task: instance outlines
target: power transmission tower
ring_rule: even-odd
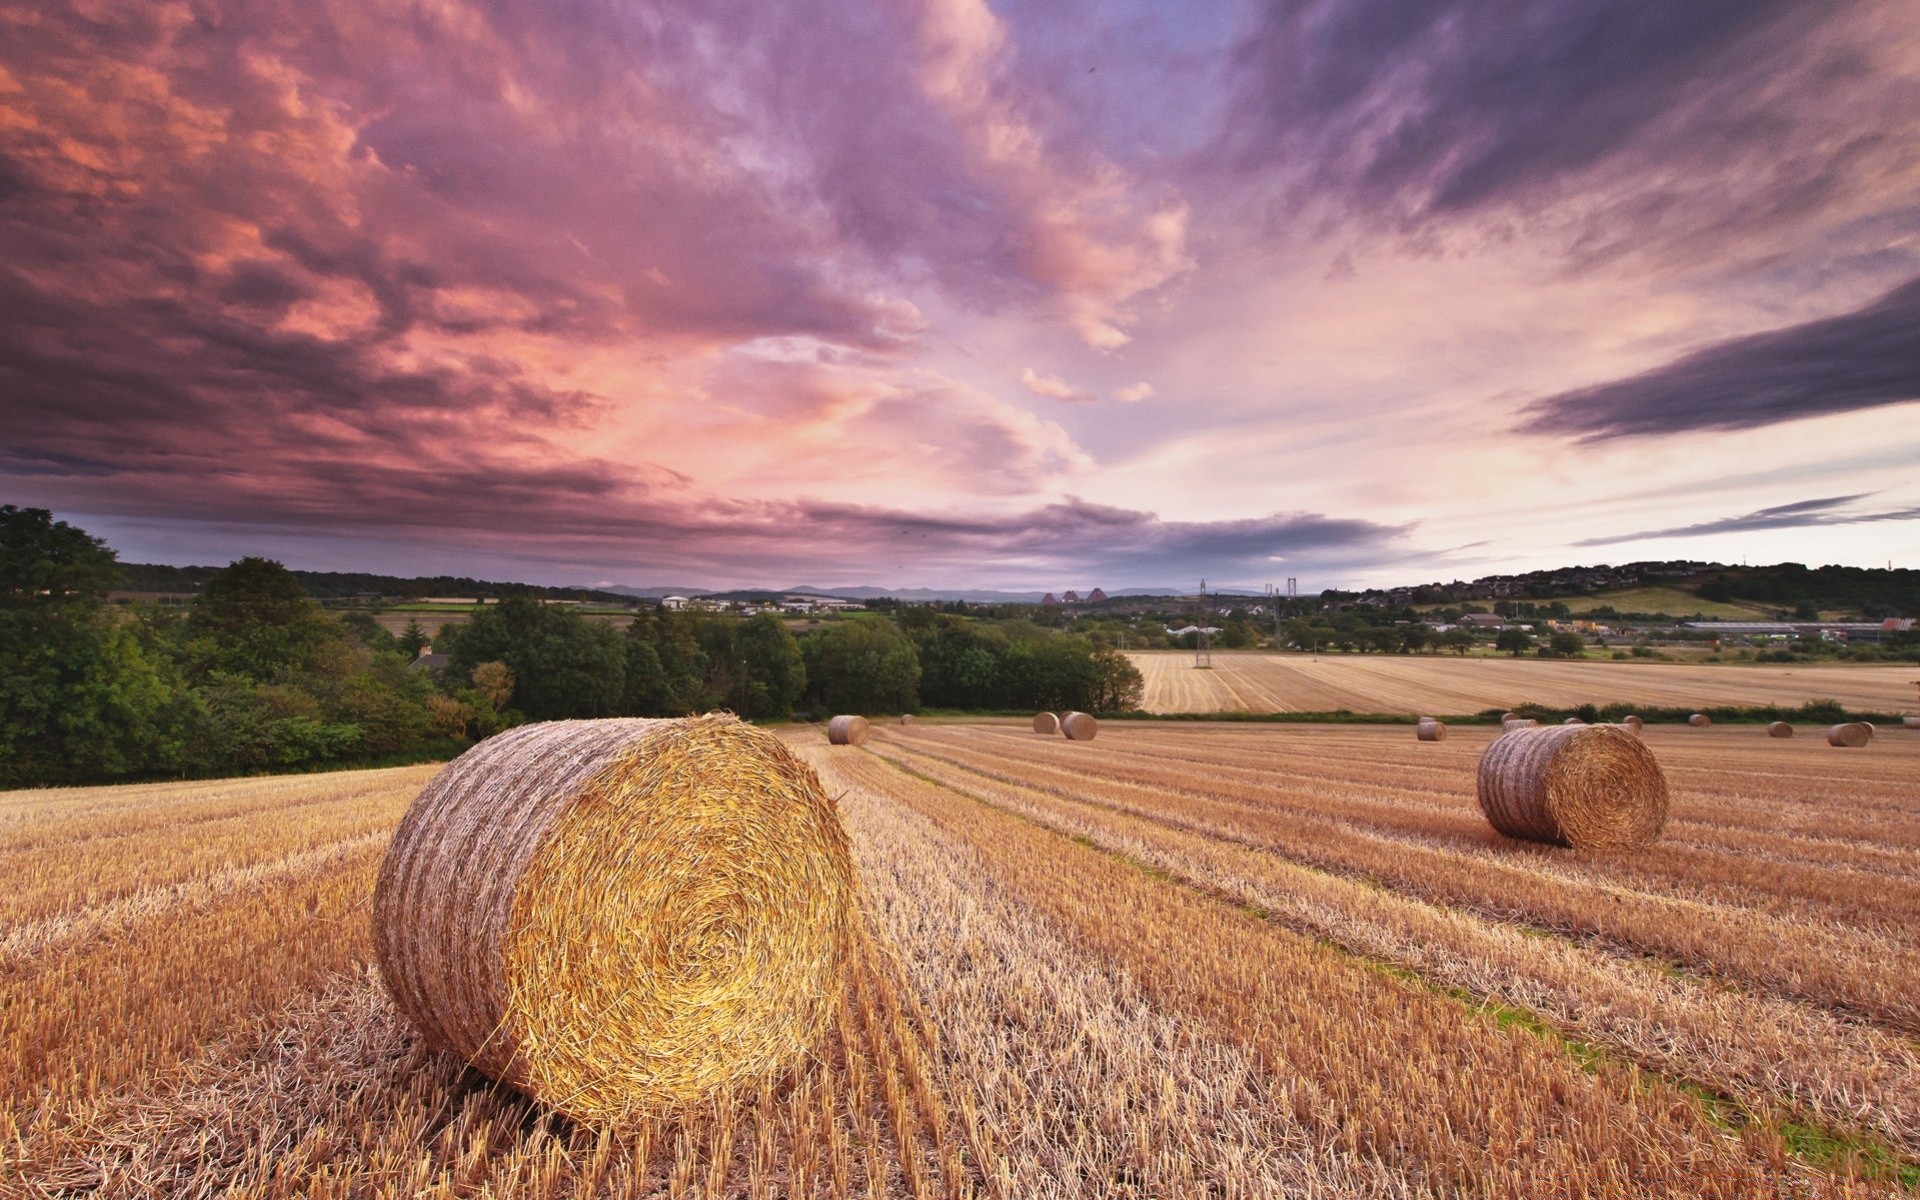
[[[1199,594],[1201,613],[1197,636],[1195,667],[1210,669],[1210,637],[1208,631],[1209,614],[1206,598],[1206,583],[1203,577],[1200,582],[1200,590]]]

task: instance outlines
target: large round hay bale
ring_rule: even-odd
[[[856,715],[838,715],[830,719],[828,726],[828,735],[830,743],[834,745],[860,745],[867,740],[870,730],[869,722],[864,717]]]
[[[1790,738],[1794,736],[1794,730],[1792,725],[1785,721],[1774,721],[1769,723],[1766,729],[1767,735],[1771,738]]]
[[[1620,723],[1637,733],[1643,729],[1645,723],[1643,718],[1635,714],[1630,714],[1622,718]]]
[[[1830,746],[1846,748],[1858,748],[1865,747],[1871,739],[1871,732],[1864,723],[1856,722],[1831,725],[1827,732],[1827,739]]]
[[[1515,729],[1538,727],[1538,721],[1531,718],[1516,717],[1503,721],[1502,726],[1503,732]]]
[[[1436,742],[1446,740],[1446,725],[1437,719],[1429,718],[1422,718],[1417,725],[1416,732],[1418,740],[1424,742]]]
[[[1692,727],[1699,728],[1709,727],[1712,723],[1711,718],[1705,714],[1699,713],[1694,713],[1688,719],[1687,724]]]
[[[1032,720],[1033,731],[1041,734],[1052,735],[1060,732],[1060,721],[1057,715],[1049,711],[1036,713]]]
[[[574,1119],[603,1123],[696,1103],[743,1081],[772,1078],[808,1054],[836,1009],[853,925],[856,882],[847,838],[817,777],[772,734],[720,714],[680,720],[569,721],[522,726],[479,743],[431,779],[398,825],[379,874],[373,905],[374,946],[382,975],[398,1007],[429,1042]]]
[[[1096,719],[1083,712],[1072,711],[1062,715],[1060,719],[1060,730],[1070,740],[1088,741],[1096,738],[1098,726]]]
[[[1903,728],[1910,730],[1920,730],[1920,716],[1906,716],[1902,718]]]
[[[1588,849],[1637,849],[1658,838],[1668,813],[1668,793],[1664,777],[1650,750],[1634,736],[1611,726],[1571,726],[1517,728],[1499,736],[1482,755],[1478,772],[1478,802],[1491,824],[1506,836]]]

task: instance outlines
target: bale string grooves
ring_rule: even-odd
[[[697,1103],[734,1084],[775,1077],[809,1052],[837,1005],[857,889],[848,840],[815,774],[772,735],[722,714],[689,719],[570,721],[521,726],[478,744],[434,776],[402,819],[383,862],[374,898],[374,944],[381,972],[400,1010],[435,1047],[453,1052],[486,1074],[575,1119],[605,1124]]]
[[[1496,830],[1508,836],[1587,849],[1637,849],[1657,840],[1667,816],[1669,798],[1664,777],[1651,751],[1632,734],[1612,726],[1561,726],[1511,728],[1490,744],[1479,762],[1477,791],[1480,807]]]

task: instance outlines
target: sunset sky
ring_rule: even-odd
[[[552,583],[1078,588],[1300,581],[1304,591],[1653,557],[1920,566],[1920,10],[1914,0],[1306,0],[1290,3],[629,0],[0,0],[0,501],[52,508],[139,562],[216,563],[258,552],[302,568],[464,574]]]

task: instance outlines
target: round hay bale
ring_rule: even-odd
[[[431,779],[398,825],[382,865],[372,905],[374,945],[380,970],[399,1009],[434,1045],[575,1120],[611,1122],[700,1102],[726,1087],[775,1076],[808,1054],[836,1010],[854,922],[857,885],[848,840],[816,775],[770,732],[718,714],[689,719],[568,721],[521,726],[479,743]]]
[[[1688,719],[1687,724],[1692,727],[1699,728],[1709,727],[1712,723],[1711,718],[1705,714],[1699,713],[1694,713]]]
[[[1658,839],[1667,816],[1668,794],[1665,778],[1650,750],[1634,736],[1610,726],[1515,728],[1495,740],[1482,755],[1478,771],[1478,802],[1493,827],[1506,836],[1588,849],[1638,849]]]
[[[1910,730],[1920,730],[1920,716],[1906,716],[1902,718],[1903,728]]]
[[[1062,715],[1059,722],[1061,732],[1070,740],[1089,741],[1096,737],[1098,728],[1096,719],[1085,713],[1074,711]]]
[[[1538,726],[1538,721],[1530,718],[1515,717],[1504,721],[1502,725],[1503,732],[1521,728],[1532,728]]]
[[[1502,715],[1501,720],[1503,725],[1507,722],[1524,719],[1517,713],[1509,711]]]
[[[1635,714],[1630,714],[1622,718],[1621,724],[1631,729],[1637,733],[1643,729],[1645,722],[1642,718]]]
[[[1871,741],[1871,732],[1864,723],[1856,722],[1831,725],[1827,732],[1827,740],[1830,746],[1846,748],[1863,748]]]
[[[1587,724],[1583,719],[1576,716],[1571,716],[1563,720],[1562,725],[1582,725]]]
[[[1046,711],[1036,713],[1032,720],[1033,731],[1040,734],[1052,735],[1060,732],[1060,721],[1056,714]]]
[[[1416,731],[1418,741],[1426,742],[1436,742],[1446,740],[1446,726],[1443,722],[1429,718],[1424,718],[1418,723]]]
[[[915,723],[916,719],[914,714],[902,714],[899,718],[899,724],[904,725],[911,725]]]
[[[1790,738],[1794,736],[1794,730],[1791,724],[1785,721],[1772,721],[1766,728],[1767,735],[1771,738]]]
[[[870,730],[869,722],[863,716],[853,715],[838,715],[830,719],[828,726],[828,736],[831,745],[860,745],[867,740]]]

